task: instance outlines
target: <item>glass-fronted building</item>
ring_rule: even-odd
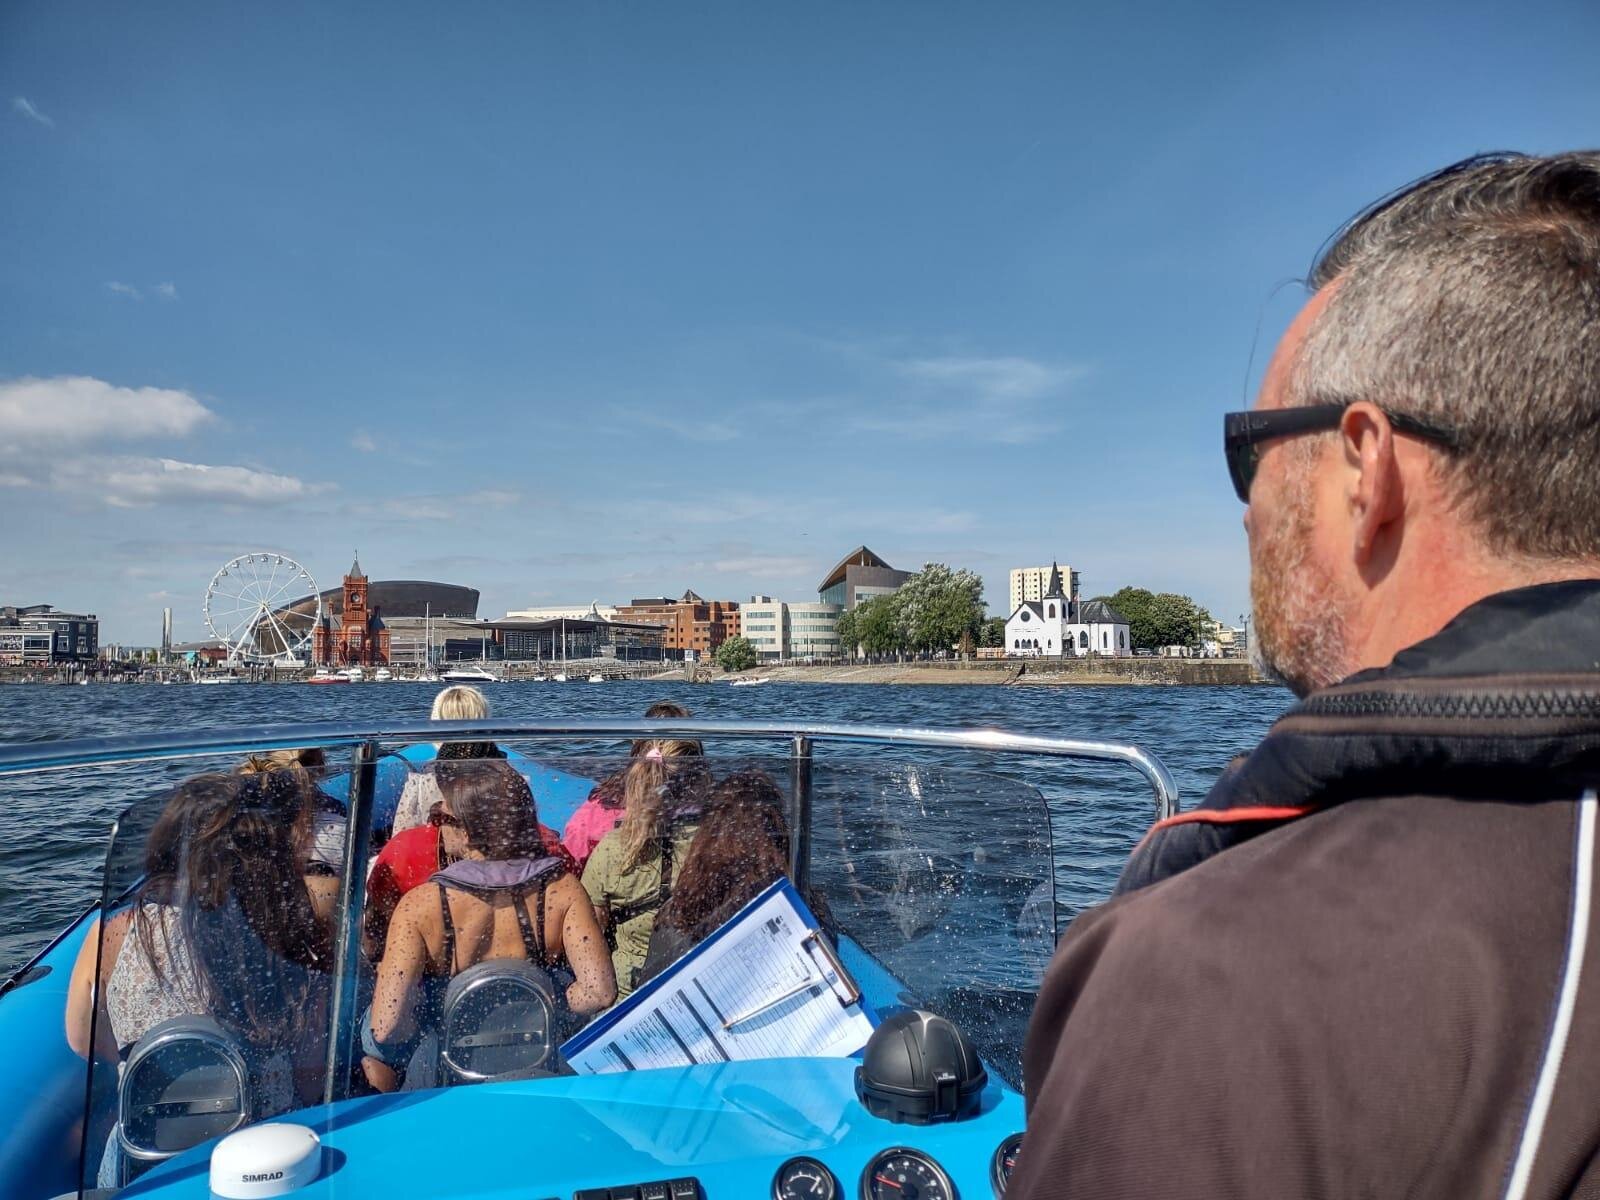
[[[852,610],[864,599],[895,593],[912,573],[894,569],[888,563],[865,546],[860,546],[842,559],[817,587],[821,604],[838,606],[841,611]]]
[[[817,658],[829,659],[839,657],[840,647],[837,625],[839,616],[843,609],[840,605],[817,602],[786,603],[767,596],[755,596],[741,608],[742,635],[751,642],[764,661]]]

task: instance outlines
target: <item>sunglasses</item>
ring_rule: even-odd
[[[437,829],[446,827],[457,828],[463,827],[460,819],[444,810],[441,803],[436,803],[430,810],[428,816],[428,824]]]
[[[1333,404],[1277,409],[1239,411],[1224,413],[1224,450],[1232,483],[1240,501],[1248,504],[1251,487],[1259,466],[1261,444],[1268,441],[1314,432],[1323,432],[1337,429],[1348,406]],[[1405,414],[1384,409],[1384,414],[1395,431],[1419,437],[1453,449],[1459,444],[1459,434],[1449,427]]]

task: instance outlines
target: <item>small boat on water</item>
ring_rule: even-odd
[[[320,669],[305,681],[309,684],[318,685],[347,684],[352,681],[343,674]]]
[[[564,683],[568,681],[568,676],[565,671],[554,674],[551,678],[551,681],[559,683]]]
[[[480,665],[456,666],[441,675],[443,681],[458,682],[498,683],[500,679]]]
[[[1146,777],[1162,818],[1178,807],[1171,774],[1138,746],[972,730],[625,718],[543,723],[459,722],[452,738],[494,740],[539,798],[540,819],[560,828],[602,779],[628,763],[629,740],[670,736],[723,745],[741,774],[767,774],[766,805],[783,805],[788,868],[722,925],[615,1006],[590,1020],[566,1007],[566,992],[526,962],[487,961],[456,977],[408,1065],[421,1086],[387,1095],[363,1086],[360,1059],[366,890],[360,875],[342,882],[329,904],[336,951],[319,976],[325,1001],[298,1022],[270,1007],[294,1002],[288,983],[261,987],[249,1000],[296,1036],[297,1088],[267,1091],[252,1064],[259,1056],[222,1017],[200,1012],[152,1025],[118,1056],[74,1053],[62,1028],[87,1052],[112,1033],[104,1010],[68,1022],[68,986],[78,961],[96,962],[97,908],[88,909],[0,987],[0,1094],[15,1098],[0,1146],[0,1196],[34,1200],[91,1192],[102,1181],[148,1200],[211,1196],[623,1196],[644,1200],[713,1200],[753,1194],[780,1200],[1002,1200],[1024,1126],[1019,1054],[1028,1011],[1057,934],[1056,874],[1045,801],[1035,785],[992,773],[994,755],[1129,765]],[[433,756],[434,726],[420,720],[408,726],[306,725],[202,731],[175,729],[111,739],[0,744],[0,784],[71,796],[92,781],[120,813],[94,897],[139,897],[150,843],[179,792],[172,764],[199,754],[244,756],[286,746],[322,748],[363,768],[321,778],[321,788],[363,863],[382,841],[409,770]],[[587,764],[580,777],[542,764],[524,751]],[[211,1007],[222,1014],[245,1010],[244,997],[226,991]],[[213,986],[244,992],[252,978],[227,976]],[[794,751],[752,760],[754,748],[778,743]],[[420,1145],[450,1152],[406,1155]]]
[[[731,681],[731,686],[754,686],[768,683],[770,681],[765,677],[741,677]]]
[[[365,677],[362,668],[357,666],[348,668],[341,672],[345,679],[350,682],[355,683],[363,682]]]
[[[605,682],[605,677],[599,673],[591,673],[586,681],[592,684]]]
[[[387,682],[393,680],[393,673],[386,667],[379,667],[374,671],[373,678],[374,682]]]

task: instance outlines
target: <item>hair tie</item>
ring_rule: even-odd
[[[659,747],[653,745],[646,752],[644,756],[645,760],[650,761],[663,761],[663,755]]]

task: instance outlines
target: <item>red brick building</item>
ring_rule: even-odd
[[[343,581],[340,611],[336,614],[325,612],[321,622],[314,632],[312,653],[315,664],[325,666],[355,666],[370,667],[388,664],[390,648],[390,635],[377,609],[369,607],[368,579],[362,571],[357,557]]]
[[[616,619],[620,621],[663,625],[666,630],[664,646],[667,650],[694,651],[701,657],[712,653],[726,640],[740,634],[739,603],[730,601],[707,601],[691,590],[675,601],[665,597],[635,599],[628,605],[619,607]]]

